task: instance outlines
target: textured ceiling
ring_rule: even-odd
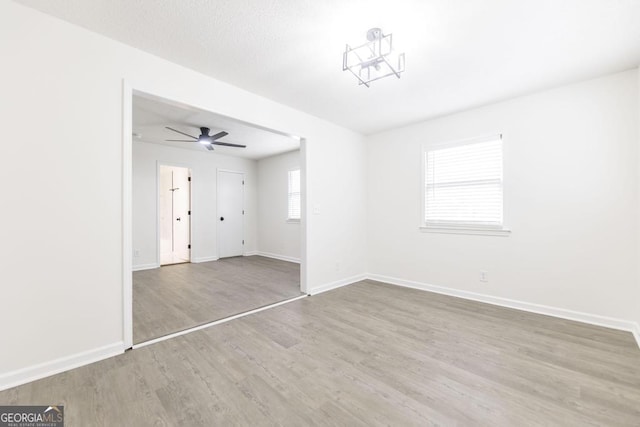
[[[164,101],[160,99],[144,96],[133,96],[133,127],[134,141],[146,142],[199,151],[206,155],[214,153],[257,160],[263,158],[299,149],[299,140],[237,121],[217,114]],[[229,134],[219,140],[223,142],[246,145],[246,148],[229,147],[214,145],[214,151],[208,150],[198,142],[167,142],[168,139],[188,140],[188,138],[168,130],[164,127],[168,126],[196,137],[200,134],[200,127],[210,127],[210,136],[224,130]]]
[[[445,114],[548,87],[632,68],[640,64],[640,1],[636,0],[332,0],[163,0],[17,0],[24,4],[256,93],[366,134]],[[354,77],[341,69],[344,44],[356,45],[364,41],[366,31],[373,26],[381,27],[385,33],[393,33],[395,46],[406,53],[406,72],[400,80],[389,78],[377,82],[370,88],[358,86]]]

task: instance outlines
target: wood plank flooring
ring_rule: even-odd
[[[640,352],[630,333],[374,282],[364,281],[139,349],[113,358],[0,393],[0,404],[65,404],[66,426],[128,426],[331,425],[354,426],[389,425],[458,426],[640,426]]]
[[[301,295],[300,288],[300,269],[298,264],[259,256],[227,258],[205,263],[171,265],[152,270],[133,272],[133,338],[135,344],[206,323]]]

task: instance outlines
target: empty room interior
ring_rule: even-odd
[[[206,111],[139,94],[132,97],[132,156],[133,328],[133,344],[139,344],[276,303],[301,296],[300,263],[300,208],[301,202],[300,139],[267,130]]]
[[[3,187],[0,314],[0,424],[61,426],[236,425],[640,426],[640,2],[635,0],[327,1],[209,1],[5,0],[0,2],[1,110],[3,132],[0,154]]]

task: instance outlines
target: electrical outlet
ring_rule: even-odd
[[[139,249],[135,249],[134,252],[134,257],[136,257],[136,258],[140,256],[140,251]]]
[[[479,276],[479,280],[482,282],[488,282],[488,272],[483,270],[481,270]]]

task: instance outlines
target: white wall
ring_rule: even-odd
[[[140,142],[134,142],[133,147],[133,249],[139,251],[139,256],[134,256],[133,269],[159,267],[157,239],[157,163],[187,167],[191,169],[192,177],[191,195],[192,247],[191,254],[192,262],[210,261],[218,258],[217,245],[217,224],[216,195],[217,169],[232,170],[245,173],[244,204],[245,208],[244,227],[245,252],[256,252],[257,231],[257,161],[205,152],[201,152]]]
[[[288,208],[288,172],[300,168],[300,150],[258,160],[258,184],[259,188],[258,201],[258,252],[263,255],[294,261],[300,261],[300,248],[301,234],[300,223],[287,222]]]
[[[638,205],[638,71],[634,70],[567,86],[382,133],[368,138],[368,206],[369,272],[377,275],[543,305],[630,321],[638,321],[638,235],[640,212]],[[420,232],[421,145],[499,133],[504,133],[505,161],[505,222],[513,230],[510,237],[434,234]],[[488,270],[489,283],[479,283],[479,270]]]
[[[189,105],[306,138],[307,203],[319,209],[307,219],[306,253],[309,261],[303,273],[310,291],[365,273],[365,149],[363,138],[355,133],[96,34],[12,2],[0,2],[0,53],[4,66],[0,67],[0,115],[3,125],[3,142],[0,146],[0,176],[3,182],[17,182],[3,192],[3,205],[17,208],[0,210],[0,222],[11,225],[1,230],[2,288],[3,307],[0,311],[0,335],[5,343],[12,343],[0,352],[0,387],[123,350],[123,274],[129,266],[123,255],[123,210],[123,78],[135,89]]]

